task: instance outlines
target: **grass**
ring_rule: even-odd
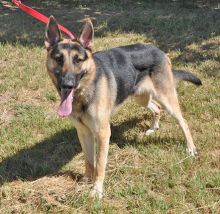
[[[117,46],[138,42],[152,42],[167,52],[171,58],[175,68],[185,68],[198,75],[203,80],[203,86],[198,88],[188,83],[180,84],[177,89],[179,94],[182,111],[190,126],[195,143],[199,151],[199,156],[195,159],[188,157],[185,151],[183,135],[175,121],[165,111],[162,115],[160,130],[151,137],[147,137],[143,134],[150,125],[151,115],[148,110],[140,107],[131,101],[127,101],[112,118],[112,133],[107,172],[105,183],[105,196],[103,201],[93,201],[88,197],[89,187],[79,180],[83,173],[83,158],[75,130],[71,123],[66,119],[59,119],[56,112],[59,103],[59,99],[46,72],[45,65],[46,52],[43,46],[44,25],[22,13],[5,0],[0,7],[0,63],[1,67],[0,76],[0,179],[1,186],[0,193],[0,213],[161,213],[220,213],[220,117],[219,69],[220,49],[220,38],[219,34],[220,16],[217,1],[158,1],[85,1],[61,1],[53,1],[27,2],[47,14],[54,14],[61,23],[68,27],[74,32],[80,32],[80,22],[86,15],[94,18],[96,33],[95,50],[102,50]]]

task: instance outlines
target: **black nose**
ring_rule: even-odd
[[[74,81],[72,80],[64,80],[62,83],[62,88],[68,89],[72,89],[74,86]]]
[[[75,80],[74,76],[72,72],[67,72],[63,78],[62,76],[62,80],[61,87],[67,89],[71,89],[75,87]]]

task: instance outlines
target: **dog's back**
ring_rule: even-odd
[[[154,71],[154,67],[160,65],[165,58],[165,53],[153,45],[143,44],[132,44],[134,45],[123,46],[104,51],[97,52],[92,55],[96,64],[96,77],[97,81],[103,74],[108,79],[109,85],[110,90],[111,88],[111,82],[115,81],[117,87],[117,91],[116,104],[120,104],[130,95],[134,93],[135,87],[141,79],[149,74]]]
[[[153,66],[159,65],[161,62],[161,61],[165,59],[165,53],[155,46],[151,44],[143,44],[137,43],[139,44],[135,44],[124,46],[122,46],[114,49],[119,49],[124,51],[124,54],[128,55],[133,65],[137,70],[141,71],[145,69],[147,69]]]

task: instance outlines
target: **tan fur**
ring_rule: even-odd
[[[88,51],[88,59],[83,64],[81,68],[88,70],[88,74],[83,78],[78,87],[77,93],[74,97],[72,116],[71,117],[74,122],[85,157],[85,176],[89,179],[94,178],[94,184],[92,194],[98,194],[103,192],[103,183],[105,175],[105,170],[107,162],[107,158],[109,145],[109,139],[111,134],[110,127],[110,117],[115,107],[114,105],[116,97],[116,86],[113,85],[111,90],[108,85],[108,81],[104,75],[97,83],[98,87],[96,94],[96,99],[89,107],[87,113],[83,113],[81,110],[83,102],[90,98],[93,87],[93,81],[95,77],[96,68],[92,56],[91,52]],[[143,106],[147,106],[151,101],[153,106],[157,106],[159,112],[154,112],[154,119],[151,125],[152,129],[156,129],[160,116],[159,110],[161,105],[172,115],[177,119],[183,130],[187,143],[188,149],[194,149],[194,145],[192,139],[188,126],[182,116],[179,105],[171,68],[171,64],[169,58],[167,57],[162,64],[157,66],[157,72],[155,72],[150,76],[145,77],[137,86],[136,92],[134,95],[137,102]],[[54,62],[49,60],[48,66],[48,70],[54,66]],[[165,79],[160,79],[161,71],[166,73]],[[51,77],[54,84],[58,84],[50,71],[49,71]],[[98,149],[96,159],[94,155],[96,144]],[[65,70],[68,65],[66,65],[62,68]],[[71,56],[77,54],[75,51]],[[67,54],[64,51],[63,54]]]
[[[62,69],[62,73],[70,71],[76,74],[83,70],[87,71],[79,83],[75,91],[72,112],[70,117],[75,125],[85,158],[85,176],[90,180],[94,177],[94,184],[90,195],[97,195],[98,197],[102,197],[104,179],[111,132],[110,127],[110,118],[115,108],[115,103],[117,91],[117,86],[114,81],[110,83],[106,76],[104,75],[99,78],[95,84],[94,80],[96,76],[96,66],[91,52],[87,49],[86,51],[88,58],[80,66],[72,65],[71,61],[77,54],[78,58],[82,57],[76,50],[72,50],[70,54],[67,50],[60,50],[65,57],[65,61]],[[138,84],[135,91],[134,96],[137,102],[143,106],[148,106],[153,113],[154,118],[150,130],[149,134],[159,127],[160,109],[162,105],[170,114],[176,118],[184,133],[187,144],[187,148],[192,155],[196,153],[196,152],[188,126],[181,113],[172,72],[172,67],[171,62],[168,56],[165,56],[164,60],[154,68],[154,72],[150,75],[142,79]],[[58,89],[58,84],[53,72],[57,65],[55,60],[51,56],[51,51],[48,47],[48,39],[46,39],[45,44],[48,49],[47,64],[48,73],[57,89]],[[88,109],[84,112],[82,109],[84,103],[88,103],[92,96],[95,86],[96,83],[95,97],[94,95],[92,102],[88,105]],[[90,20],[87,20],[84,30],[94,30]],[[80,45],[79,43],[68,39],[61,39],[60,43],[73,43],[76,45]],[[92,45],[93,41],[87,44]],[[81,34],[83,40],[85,39]]]

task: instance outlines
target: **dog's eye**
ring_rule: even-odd
[[[83,60],[79,58],[77,57],[79,56],[75,56],[73,59],[73,63],[76,64],[80,64]]]
[[[55,62],[56,60],[57,64],[62,66],[63,64],[64,58],[63,60],[63,55],[59,55],[55,57]]]

